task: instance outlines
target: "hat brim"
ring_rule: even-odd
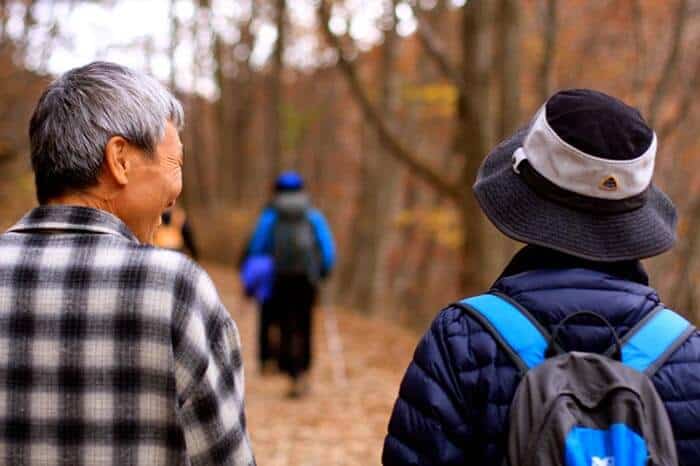
[[[675,244],[677,217],[675,207],[668,197],[654,185],[650,187],[647,200],[644,206],[636,210],[612,215],[578,210],[549,200],[535,193],[512,168],[512,155],[522,144],[528,129],[523,128],[498,146],[489,154],[480,168],[474,188],[475,195],[483,211],[490,220],[503,234],[517,241],[546,247],[589,260],[608,262],[648,258],[668,251]]]

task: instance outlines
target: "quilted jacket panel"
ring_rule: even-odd
[[[416,348],[413,360],[405,374],[390,421],[382,457],[383,465],[502,465],[505,455],[509,406],[521,377],[514,364],[479,323],[458,308],[448,307],[439,314]],[[606,317],[621,336],[659,304],[659,298],[654,290],[639,281],[624,279],[601,270],[572,268],[530,270],[500,278],[493,288],[506,294],[528,309],[549,331],[566,316],[580,310],[594,311]],[[680,464],[684,466],[700,466],[700,336],[697,332],[679,348],[653,377],[653,381],[668,411],[675,434]],[[608,329],[594,319],[581,318],[566,326],[560,339],[561,345],[569,350],[600,352],[612,346],[613,340]]]

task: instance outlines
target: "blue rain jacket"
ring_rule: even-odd
[[[410,465],[449,465],[500,466],[505,458],[509,407],[520,377],[514,364],[479,323],[455,307],[447,307],[437,317],[418,345],[402,382],[389,424],[381,461],[387,466]],[[492,288],[509,296],[526,308],[549,331],[568,314],[583,310],[593,311],[607,318],[621,337],[660,303],[656,291],[648,286],[648,278],[638,261],[609,264],[593,263],[541,248],[529,246],[519,252]],[[667,409],[675,435],[680,466],[700,466],[700,335],[696,332],[670,358],[652,379]],[[596,320],[580,319],[564,326],[560,340],[565,349],[601,352],[612,345],[613,340],[609,330]]]

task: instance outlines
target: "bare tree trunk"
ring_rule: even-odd
[[[414,257],[410,257],[403,268],[406,272],[404,281],[411,281],[408,285],[403,287],[399,300],[401,308],[410,311],[412,315],[417,316],[416,323],[425,317],[424,313],[431,297],[425,293],[425,287],[429,280],[432,269],[431,264],[438,249],[438,245],[434,232],[420,232],[418,228],[409,229],[403,244],[402,249],[413,253]],[[413,209],[420,211],[426,209],[431,210],[440,208],[442,204],[440,199],[435,192],[430,192],[421,200],[414,193],[411,197],[412,204],[406,208]],[[454,163],[454,154],[448,153],[444,158],[442,164],[445,169],[449,169],[450,165]],[[448,283],[443,276],[440,281],[446,288],[454,283]],[[409,188],[413,192],[417,187]]]
[[[374,184],[369,178],[373,175],[372,164],[374,154],[370,154],[371,149],[369,141],[370,137],[367,125],[361,125],[357,135],[358,142],[363,156],[359,166],[360,190],[352,222],[348,250],[352,252],[353,256],[351,260],[344,261],[340,274],[340,283],[342,284],[341,297],[347,307],[357,307],[356,278],[361,273],[361,269],[364,264],[364,249],[369,238],[366,237],[369,206],[367,184]],[[359,311],[368,312],[369,310],[360,308]]]
[[[390,288],[397,297],[401,308],[407,308],[405,297],[409,292],[411,285],[412,277],[414,270],[411,266],[413,262],[413,257],[418,251],[415,249],[419,239],[419,234],[417,222],[413,221],[402,227],[400,233],[401,237],[398,242],[398,246],[400,259],[400,267],[392,271],[390,279],[388,281]],[[419,209],[420,205],[419,193],[420,187],[413,175],[409,172],[404,175],[401,180],[400,195],[400,211],[408,213],[414,213]]]
[[[338,113],[338,100],[339,96],[338,85],[338,76],[334,74],[330,79],[323,79],[325,89],[322,93],[322,99],[319,126],[319,132],[318,149],[313,156],[313,162],[310,177],[312,181],[312,187],[315,199],[319,199],[323,193],[324,163],[332,153],[336,150],[337,139],[337,131],[339,124]]]
[[[660,140],[665,141],[680,127],[683,122],[686,122],[692,108],[697,95],[700,90],[700,56],[698,56],[690,79],[684,87],[681,95],[679,99],[678,108],[675,114],[668,119],[661,127],[658,132]]]
[[[200,137],[196,122],[189,123],[185,128],[185,134],[183,138],[187,147],[186,152],[186,159],[183,172],[183,195],[182,197],[184,204],[190,208],[195,205],[201,205],[204,201],[202,191],[201,170],[195,156],[190,158],[188,155],[195,152],[194,148],[198,147]],[[192,96],[188,96],[186,106],[189,113],[193,113],[197,108],[196,98]]]
[[[483,240],[483,216],[471,189],[481,162],[488,149],[491,117],[488,79],[490,70],[489,55],[489,31],[490,11],[486,2],[474,2],[466,4],[462,13],[462,66],[463,80],[467,88],[471,90],[470,95],[460,95],[458,103],[459,129],[461,134],[458,140],[457,151],[465,158],[460,183],[464,188],[461,193],[462,263],[460,280],[463,292],[477,292],[485,286],[484,266],[486,262],[486,253]],[[478,112],[470,111],[478,108]]]
[[[169,7],[170,33],[170,38],[168,46],[168,57],[170,62],[169,85],[171,91],[176,93],[176,78],[177,74],[175,57],[176,55],[176,50],[179,43],[180,24],[176,15],[175,10],[176,0],[170,0]]]
[[[249,156],[249,138],[250,128],[252,121],[252,113],[250,110],[253,104],[254,96],[251,73],[242,78],[238,81],[239,85],[239,99],[237,111],[234,119],[232,135],[233,139],[233,165],[232,182],[234,186],[233,196],[236,203],[241,204],[244,202],[246,190],[246,182],[249,178],[248,174],[250,169],[248,162]]]
[[[638,106],[641,107],[641,96],[644,90],[644,84],[646,79],[647,49],[644,33],[644,11],[640,0],[631,0],[631,10],[630,15],[633,22],[633,33],[635,44],[635,68],[633,81],[633,85],[635,97]]]
[[[255,74],[251,67],[250,56],[254,46],[255,38],[251,28],[256,17],[256,0],[250,0],[251,9],[249,17],[241,29],[241,37],[238,46],[245,48],[246,54],[238,58],[236,62],[235,93],[235,109],[232,119],[232,130],[226,132],[230,138],[229,144],[232,151],[231,155],[232,161],[232,171],[229,178],[232,186],[232,194],[234,201],[237,205],[243,205],[245,197],[250,168],[248,163],[249,153],[249,134],[253,113],[251,109],[254,102],[254,82]],[[230,92],[232,106],[233,104],[233,92]]]
[[[499,90],[499,111],[497,136],[500,141],[515,131],[520,123],[520,8],[519,0],[499,0],[497,16],[497,53],[498,59],[496,70],[498,74]]]
[[[176,0],[170,0],[169,7],[170,33],[168,48],[168,57],[170,64],[169,76],[168,80],[170,89],[173,93],[177,93],[177,73],[175,57],[180,38],[181,25],[175,13]],[[182,202],[188,209],[193,205],[199,203],[200,187],[199,175],[196,161],[186,157],[187,158],[183,173],[183,193],[181,197]],[[186,122],[183,139],[184,143],[189,147],[197,147],[198,131],[196,127],[196,120],[190,118],[186,115]],[[189,95],[184,103],[189,114],[196,108],[195,100]],[[188,150],[188,154],[196,152]]]
[[[4,44],[7,39],[7,25],[9,18],[9,13],[8,9],[7,0],[0,0],[0,26],[2,29],[0,32],[0,44],[4,45]]]
[[[398,278],[395,282],[399,287],[397,293],[398,308],[406,312],[409,323],[417,323],[425,316],[421,316],[422,306],[428,297],[424,292],[424,287],[429,277],[430,268],[425,268],[437,246],[430,232],[426,235],[424,219],[420,220],[421,228],[412,224],[400,232],[400,239],[397,247],[401,251],[402,263],[399,271],[395,274]],[[445,51],[455,47],[445,47],[432,31],[445,31],[448,19],[445,1],[440,1],[431,11],[419,11],[420,23],[421,41],[425,54],[419,57],[416,63],[416,71],[419,83],[423,85],[433,83],[443,77],[451,80],[460,93],[467,94],[459,68],[454,66],[452,58]],[[434,192],[425,193],[418,184],[413,181],[409,174],[405,189],[405,204],[398,207],[409,213],[414,212],[420,217],[422,211],[432,209],[440,204],[440,197]],[[442,170],[447,172],[453,169],[454,155],[451,151],[443,155]],[[430,67],[430,62],[437,66]]]
[[[354,227],[351,250],[356,252],[352,262],[351,291],[352,306],[369,313],[374,306],[380,255],[386,222],[386,212],[381,202],[385,195],[383,188],[390,184],[388,177],[397,176],[395,172],[386,169],[394,161],[382,154],[383,148],[373,133],[367,137],[367,148],[362,163],[362,184],[357,215],[353,223]],[[381,90],[378,109],[381,114],[391,114],[394,97],[393,67],[396,56],[396,48],[398,40],[394,27],[396,20],[394,12],[394,2],[387,4],[386,14],[393,27],[384,33],[384,41],[381,47],[381,59],[376,81]]]
[[[425,312],[435,312],[427,307],[434,306],[425,292],[425,286],[429,281],[431,270],[431,265],[435,258],[435,254],[438,248],[438,244],[435,238],[431,236],[424,241],[418,263],[413,288],[416,292],[411,300],[413,306],[416,307],[416,314],[420,316],[425,316]],[[429,315],[428,318],[433,317]]]
[[[556,50],[556,44],[558,29],[558,7],[557,0],[546,0],[545,11],[544,36],[543,53],[539,73],[540,80],[539,84],[540,88],[539,94],[541,103],[545,102],[554,89],[553,68]]]
[[[283,122],[282,116],[283,104],[283,82],[285,41],[286,29],[286,0],[276,0],[276,17],[277,39],[273,55],[272,69],[268,78],[268,95],[269,99],[268,110],[269,111],[266,134],[268,160],[270,164],[270,180],[274,178],[281,170],[283,166],[282,130]]]
[[[688,221],[689,226],[684,236],[685,236],[680,248],[678,270],[679,271],[670,295],[674,302],[675,308],[687,312],[695,311],[696,315],[692,316],[697,319],[697,312],[694,308],[695,294],[695,288],[692,278],[692,272],[696,262],[695,258],[700,247],[700,199],[696,199],[689,208]]]
[[[197,151],[190,152],[198,154],[191,159],[196,182],[198,204],[206,210],[211,207],[215,200],[212,191],[210,171],[206,151],[202,150],[204,143],[202,135],[202,117],[191,121],[191,144]],[[202,46],[199,33],[201,24],[203,10],[206,6],[206,0],[200,0],[195,9],[192,28],[194,48],[192,67],[193,83],[193,89],[197,89],[202,70]],[[189,97],[189,107],[191,114],[204,115],[204,106],[201,98],[193,91]]]
[[[233,196],[233,188],[235,176],[231,176],[234,170],[233,165],[234,152],[230,132],[232,128],[231,107],[232,100],[231,91],[231,79],[223,73],[227,62],[232,54],[231,48],[223,42],[219,34],[214,31],[214,41],[215,75],[215,81],[219,90],[219,99],[215,104],[216,108],[217,126],[216,130],[218,159],[219,165],[217,172],[218,196],[223,199],[230,200]]]
[[[674,23],[671,29],[672,33],[668,55],[662,68],[660,76],[651,98],[647,112],[650,126],[654,126],[657,120],[660,107],[668,91],[677,70],[680,61],[681,47],[688,17],[688,0],[679,0],[675,12]]]

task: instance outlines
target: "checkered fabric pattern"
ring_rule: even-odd
[[[207,274],[182,254],[142,245],[119,219],[101,210],[68,206],[42,206],[32,211],[5,234],[0,235],[0,465],[254,465],[254,460],[247,432],[244,411],[244,380],[238,332]]]

